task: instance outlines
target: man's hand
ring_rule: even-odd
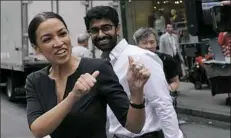
[[[132,95],[136,95],[136,94],[132,92],[143,92],[144,85],[145,85],[151,74],[150,73],[144,66],[144,65],[134,61],[132,57],[128,56],[129,64],[127,75],[127,79],[131,94]],[[139,93],[138,95],[140,95]]]

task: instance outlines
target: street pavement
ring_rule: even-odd
[[[197,124],[186,124],[181,126],[182,129],[185,134],[185,138],[230,138],[230,130],[226,130],[213,127],[205,125]]]
[[[211,90],[208,88],[204,88],[200,90],[196,90],[194,89],[194,85],[191,83],[181,82],[180,89],[179,87],[178,105],[178,112],[183,113],[184,113],[196,116],[208,118],[223,121],[229,121],[230,123],[230,105],[226,105],[225,103],[228,96],[228,94],[220,94],[213,96],[212,97]]]
[[[6,95],[6,94],[1,92],[1,138],[33,138],[31,133],[28,128],[26,116],[26,106],[25,102],[20,102],[12,103],[7,100]]]
[[[25,102],[21,101],[20,101],[13,103],[8,101],[6,97],[5,93],[1,93],[1,138],[34,138],[28,128],[26,116],[26,106]],[[180,125],[187,138],[230,138],[230,123],[218,122],[214,120],[207,120],[203,118],[195,117],[187,115],[180,114],[179,116],[180,120],[184,120],[186,122]]]
[[[200,112],[205,111],[209,113],[213,112],[217,114],[222,114],[230,117],[230,107],[225,105],[225,100],[227,96],[225,95],[219,95],[212,97],[209,89],[195,90],[192,84],[182,82],[180,88],[180,93],[178,99],[178,105],[181,112],[185,113],[185,109],[191,110],[196,111],[200,111]],[[24,100],[21,100],[14,103],[7,101],[6,94],[1,92],[1,138],[34,138],[28,128],[26,116],[26,104]],[[184,114],[179,114],[179,120],[183,121],[184,123],[180,125],[182,130],[186,136],[186,138],[230,138],[230,122],[226,123],[222,121],[220,121],[209,119],[192,116],[191,117],[192,113],[188,113]],[[196,114],[196,116],[201,116],[197,114]]]

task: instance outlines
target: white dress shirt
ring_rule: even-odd
[[[169,38],[169,40],[171,44],[170,44],[172,47],[173,51],[173,55],[176,55],[177,50],[176,45],[176,41],[172,34],[167,33]]]
[[[89,49],[86,48],[82,46],[74,46],[72,49],[72,55],[76,57],[85,57],[92,58],[93,56]]]
[[[134,60],[138,61],[140,63],[144,64],[146,68],[148,68],[151,73],[151,75],[149,79],[145,85],[145,93],[144,91],[146,101],[146,105],[145,109],[146,117],[145,124],[140,134],[136,134],[129,132],[126,128],[122,127],[113,113],[109,106],[107,106],[107,113],[110,126],[109,127],[109,133],[127,137],[133,137],[160,130],[162,129],[166,138],[184,138],[180,129],[179,129],[177,116],[172,104],[172,100],[169,93],[168,86],[163,69],[163,64],[159,57],[155,54],[147,50],[142,49],[136,46],[130,45],[123,38],[111,52],[110,55],[111,63],[115,72],[117,75],[121,84],[128,95],[130,99],[130,92],[126,76],[129,64],[128,60],[128,56],[132,56]]]
[[[165,20],[163,16],[160,16],[160,18],[155,20],[154,23],[154,27],[156,31],[159,31],[163,33],[165,30]]]

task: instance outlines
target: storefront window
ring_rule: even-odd
[[[138,28],[143,27],[152,27],[158,32],[159,36],[163,34],[165,31],[166,24],[171,23],[174,27],[175,33],[179,35],[182,41],[186,41],[189,37],[189,33],[187,31],[185,15],[185,10],[184,1],[182,0],[144,0],[133,0],[135,1],[127,2],[126,5],[127,23],[128,35],[128,39],[131,44],[132,42],[132,36],[133,34]]]

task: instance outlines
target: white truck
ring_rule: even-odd
[[[0,72],[1,80],[1,86],[6,88],[6,92],[8,97],[11,101],[21,97],[25,97],[25,92],[23,88],[25,84],[25,80],[27,75],[31,72],[35,71],[42,68],[48,64],[45,58],[40,55],[36,55],[35,51],[30,45],[28,38],[27,30],[29,23],[36,14],[43,11],[51,11],[55,12],[59,14],[63,17],[66,22],[71,35],[72,41],[73,46],[77,44],[76,37],[79,33],[86,32],[86,29],[83,18],[91,7],[99,5],[107,5],[111,6],[115,8],[120,12],[119,1],[112,0],[104,1],[95,1],[91,0],[79,1],[61,1],[57,0],[37,1],[27,1],[23,0],[21,1],[1,1],[1,68]],[[95,57],[99,57],[100,51],[91,46],[90,48],[95,56]]]

